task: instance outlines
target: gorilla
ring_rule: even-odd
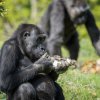
[[[49,50],[50,55],[61,55],[61,46],[64,45],[68,50],[70,54],[70,58],[72,59],[76,59],[77,61],[79,50],[80,45],[79,47],[78,33],[75,26],[80,24],[84,24],[87,30],[93,45],[96,50],[99,56],[100,54],[100,33],[95,23],[95,20],[92,14],[89,9],[89,7],[86,1],[84,0],[53,0],[53,1],[49,6],[46,12],[42,18],[40,23],[38,25],[43,31],[48,33],[47,46],[48,52]]]
[[[2,49],[1,47],[0,64],[0,90],[5,93],[7,94],[7,100],[64,100],[64,98],[63,93],[61,88],[55,81],[53,75],[54,71],[56,73],[52,65],[52,63],[49,57],[44,57],[43,55],[47,52],[46,47],[45,41],[46,37],[47,37],[45,33],[40,30],[36,25],[30,24],[21,24],[10,39],[9,39],[4,43]]]

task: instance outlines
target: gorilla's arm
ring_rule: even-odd
[[[92,42],[98,53],[100,56],[100,49],[99,44],[100,46],[100,39],[99,41],[100,37],[100,32],[97,27],[95,21],[95,20],[91,12],[88,10],[85,14],[86,20],[85,25],[89,35],[92,41]]]
[[[58,78],[59,74],[55,71],[52,71],[48,74],[50,78],[54,81],[56,81]]]
[[[11,40],[9,41],[7,41],[4,45],[1,51],[1,55],[0,68],[0,89],[5,92],[8,92],[15,88],[19,85],[24,82],[26,82],[34,78],[37,74],[41,72],[45,72],[46,74],[46,70],[49,70],[49,66],[47,66],[51,63],[47,64],[46,63],[40,64],[31,64],[31,65],[20,70],[18,70],[18,65],[20,58],[21,54],[19,50],[18,51],[18,47],[16,47],[16,45],[15,41]],[[50,66],[51,68],[51,65]]]
[[[86,15],[86,23],[85,24],[88,32],[93,42],[97,41],[99,39],[100,33],[96,25],[95,20],[91,12],[89,10],[87,11],[85,17]]]
[[[26,67],[32,64],[32,62],[30,61],[31,60],[26,57],[23,57],[25,58],[20,61],[20,65],[19,65],[21,69]],[[48,72],[49,77],[54,81],[56,81],[58,77],[58,75],[56,71],[52,70],[49,74]],[[34,63],[36,64],[40,62],[40,60],[39,62],[40,58],[37,62]],[[43,61],[42,62],[46,60],[42,59]],[[19,70],[20,70],[20,69],[19,68]]]

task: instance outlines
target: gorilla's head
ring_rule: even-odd
[[[74,20],[74,19],[82,14],[89,9],[89,7],[86,1],[88,0],[64,0],[69,14],[72,20]]]
[[[36,25],[30,24],[23,24],[21,25],[20,25],[16,32],[18,33],[16,33],[17,35],[17,40],[19,44],[19,49],[20,47],[21,52],[31,59],[33,61],[37,60],[38,59],[45,53],[46,53],[46,43],[45,45],[46,34],[41,31]]]

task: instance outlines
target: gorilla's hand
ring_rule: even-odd
[[[66,71],[69,67],[70,66],[75,65],[73,66],[77,66],[76,63],[76,61],[68,58],[67,59],[65,58],[61,58],[61,57],[56,55],[52,57],[51,57],[46,53],[35,63],[40,64],[42,64],[43,65],[42,69],[43,67],[44,72],[47,72],[45,73],[52,71],[53,70],[57,72],[58,74],[60,72],[61,73]]]
[[[49,57],[47,53],[45,53],[39,60],[34,63],[37,64],[41,65],[40,69],[45,73],[49,73],[50,72],[54,69],[53,65],[53,61],[52,63],[50,56]]]
[[[66,71],[69,67],[70,66],[75,65],[73,66],[77,66],[76,63],[76,61],[74,60],[72,60],[68,58],[66,59],[67,58],[62,58],[59,56],[53,56],[55,57],[51,57],[51,58],[53,62],[53,66],[55,71],[58,73],[60,72],[61,73]]]

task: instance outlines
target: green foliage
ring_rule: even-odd
[[[52,0],[34,0],[36,1],[35,5],[36,3],[35,9],[37,9],[36,12],[36,14],[34,18],[31,17],[31,13],[34,12],[35,12],[34,7],[32,9],[32,6],[31,1],[33,0],[5,0],[7,1],[1,0],[0,5],[0,14],[3,15],[6,13],[6,15],[2,18],[0,18],[0,40],[5,40],[8,36],[9,34],[10,36],[19,24],[27,22],[28,23],[33,23],[37,24],[39,21],[41,17],[45,11]],[[93,7],[93,12],[96,16],[96,20],[98,20],[100,20],[99,13],[99,7],[100,9],[99,5],[97,6],[95,5],[94,9]],[[82,26],[78,28],[78,29],[80,33],[80,28],[83,28],[82,32],[81,33],[80,39],[87,36],[87,34],[85,30],[84,32],[84,26]],[[100,0],[88,0],[90,4],[98,4],[98,3]],[[98,21],[97,24],[98,25],[100,25],[100,22]],[[6,37],[5,39],[4,37],[4,33]],[[5,2],[2,2],[3,1]]]
[[[0,100],[6,100],[6,95],[4,93],[0,92]]]
[[[4,15],[4,13],[3,15],[4,9],[3,2],[1,0],[0,2],[0,17]]]
[[[37,24],[39,20],[43,14],[45,10],[46,10],[48,5],[50,2],[51,1],[43,0],[36,0],[36,8],[37,10],[35,18],[31,18],[31,13],[34,12],[34,8],[32,8],[33,6],[31,3],[32,0],[6,0],[5,3],[2,4],[2,7],[6,7],[7,11],[7,14],[2,18],[0,18],[0,40],[4,40],[6,38],[2,38],[3,36],[1,35],[7,34],[11,35],[18,25],[22,23],[33,23]],[[5,35],[6,37],[9,35]],[[3,9],[2,10],[3,12]]]
[[[6,0],[6,6],[8,10],[8,14],[6,16],[7,21],[12,24],[15,25],[17,21],[18,22],[22,22],[23,20],[23,22],[28,19],[29,15],[30,11],[29,13],[30,6],[29,5],[29,1],[27,0]],[[12,3],[12,7],[11,5]]]

